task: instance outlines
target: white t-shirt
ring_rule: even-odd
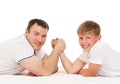
[[[27,40],[25,36],[26,35],[22,35],[14,39],[8,40],[4,42],[0,43],[0,74],[17,74],[24,70],[24,68],[19,65],[19,62],[25,59],[29,58],[33,56],[35,56],[34,51],[32,47]],[[37,51],[37,56],[41,57],[39,58],[41,59],[45,58],[43,57],[47,55],[46,54],[42,49],[38,52]]]
[[[102,65],[98,73],[98,75],[103,76],[120,76],[120,61],[119,63],[120,59],[120,53],[114,50],[107,44],[103,42],[99,41],[93,46],[93,47],[89,53],[85,53],[85,52],[82,53],[79,58],[83,61],[87,63],[87,64],[92,63],[96,64],[100,64]]]

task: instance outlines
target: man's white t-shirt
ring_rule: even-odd
[[[33,56],[35,56],[35,54],[34,50],[27,40],[25,36],[26,35],[22,35],[14,39],[8,40],[4,42],[0,43],[0,74],[17,74],[24,70],[24,68],[19,65],[19,62],[25,59],[29,58]],[[39,58],[42,59],[46,56],[46,54],[41,48],[41,50],[37,52],[37,56],[41,57]]]
[[[120,61],[119,63],[120,59],[120,53],[114,50],[107,44],[103,42],[99,41],[91,48],[91,49],[89,53],[83,52],[80,56],[79,58],[83,61],[87,63],[87,64],[92,63],[96,64],[100,64],[102,65],[98,73],[98,75],[103,76],[120,76]]]

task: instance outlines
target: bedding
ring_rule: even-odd
[[[108,83],[113,84],[117,83],[119,84],[120,82],[120,77],[84,77],[80,75],[72,74],[66,74],[66,73],[63,68],[60,67],[59,71],[56,73],[50,76],[41,76],[37,77],[33,76],[27,76],[20,74],[22,75],[0,75],[0,84],[110,84]]]

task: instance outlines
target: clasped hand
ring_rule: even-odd
[[[57,39],[52,39],[51,44],[53,49],[54,49],[60,52],[60,53],[64,51],[66,47],[66,45],[63,39],[61,39],[55,38]]]

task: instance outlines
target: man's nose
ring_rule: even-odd
[[[37,39],[40,43],[42,41],[42,37],[40,36],[38,36]]]

